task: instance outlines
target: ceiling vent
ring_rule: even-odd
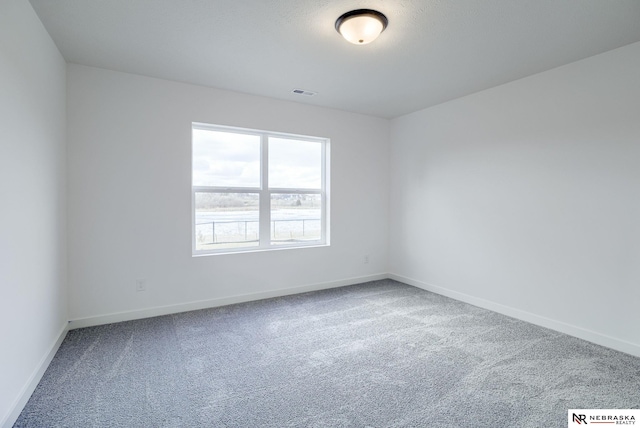
[[[310,96],[314,96],[317,95],[317,92],[310,91],[299,89],[295,89],[291,92],[298,95]]]

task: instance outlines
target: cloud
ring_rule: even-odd
[[[193,169],[194,185],[228,187],[260,187],[260,162],[261,152],[260,137],[256,135],[206,130],[193,129]],[[276,137],[269,137],[269,186],[275,188],[321,189],[322,152],[322,143]]]

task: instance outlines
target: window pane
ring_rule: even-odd
[[[271,238],[272,244],[288,244],[298,242],[317,241],[321,239],[321,196],[318,194],[271,194]]]
[[[198,129],[193,129],[193,186],[245,187],[260,187],[260,136]]]
[[[321,189],[322,147],[323,143],[271,137],[269,139],[269,160],[268,164],[269,172],[269,188]]]
[[[259,245],[259,193],[217,193],[195,192],[195,250],[215,250],[229,248],[252,247]]]

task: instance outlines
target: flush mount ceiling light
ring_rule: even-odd
[[[375,40],[387,26],[388,20],[385,15],[377,11],[368,9],[359,9],[345,13],[338,18],[335,24],[336,30],[349,42],[360,45],[367,44]]]

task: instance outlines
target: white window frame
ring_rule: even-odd
[[[260,137],[260,174],[261,182],[258,187],[231,187],[209,186],[193,186],[193,134],[191,142],[191,186],[192,206],[191,215],[192,229],[191,233],[192,243],[192,256],[279,250],[297,248],[325,246],[330,246],[330,223],[329,218],[330,208],[329,188],[330,178],[330,140],[326,138],[251,129],[193,122],[192,129],[228,132],[258,136]],[[259,195],[259,245],[243,247],[200,250],[196,250],[196,218],[195,195],[202,192],[219,193],[250,193]],[[269,176],[268,167],[269,163],[268,143],[269,137],[298,140],[321,143],[321,189],[275,188],[269,188]],[[319,240],[306,242],[282,243],[271,243],[271,194],[315,194],[320,195],[321,203],[321,236]]]

